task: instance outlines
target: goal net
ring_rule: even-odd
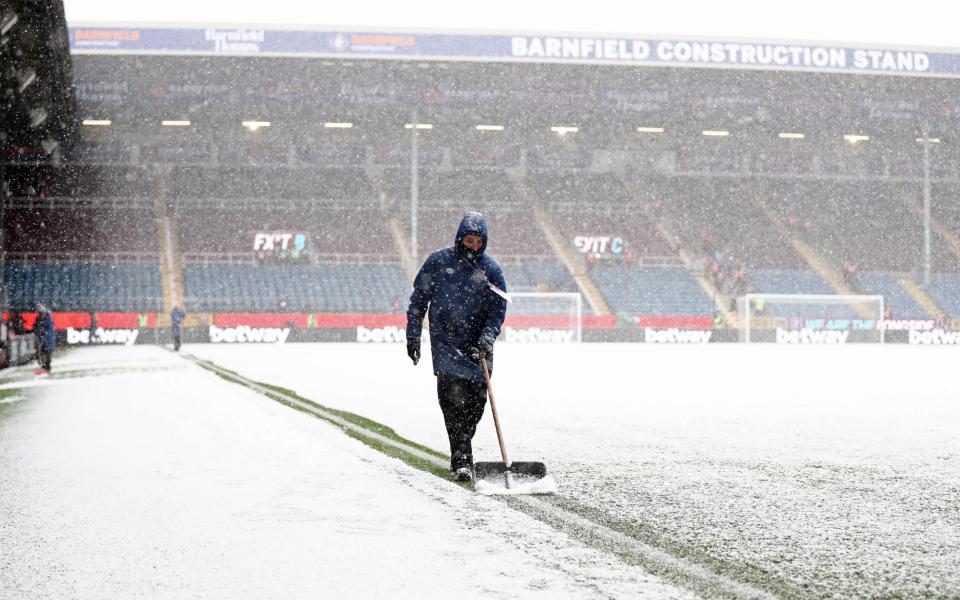
[[[510,293],[511,301],[507,307],[507,312],[501,340],[509,342],[542,342],[565,343],[582,342],[582,297],[580,293],[553,293],[520,292]]]
[[[884,298],[878,295],[815,295],[793,294],[748,294],[737,299],[740,321],[740,341],[748,343],[763,342],[785,344],[833,344],[856,343],[882,343],[884,339],[883,317],[884,313]]]

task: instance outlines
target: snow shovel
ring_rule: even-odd
[[[482,357],[481,364],[487,388],[487,392],[503,461],[499,462],[477,462],[474,466],[474,471],[477,491],[482,493],[497,494],[553,493],[556,489],[556,485],[552,478],[547,475],[545,464],[541,462],[511,462],[508,457],[498,416],[486,360]]]

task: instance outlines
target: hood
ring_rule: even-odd
[[[484,253],[488,242],[488,230],[486,222],[482,214],[475,212],[467,212],[464,216],[457,230],[455,241],[455,247],[458,252],[467,254],[468,258],[475,259]],[[465,235],[480,235],[483,241],[482,245],[475,256],[471,256],[462,245],[462,241]]]

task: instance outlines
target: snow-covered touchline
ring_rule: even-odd
[[[564,530],[587,531],[590,538],[616,545],[623,554],[627,554],[656,565],[665,570],[685,576],[689,585],[694,581],[742,598],[774,600],[778,597],[767,591],[718,573],[700,564],[670,553],[576,513],[534,496],[508,496],[498,499],[540,521]],[[447,461],[413,446],[409,445],[347,420],[331,411],[278,390],[269,388],[212,362],[184,353],[184,357],[232,382],[242,385],[274,400],[283,402],[320,417],[366,438],[372,439],[444,469],[448,466]]]
[[[278,399],[293,405],[362,436],[390,446],[422,460],[444,468],[448,467],[447,462],[417,448],[397,441],[351,422],[330,411],[311,403],[305,402],[295,397],[276,390],[272,390],[238,374],[188,354],[183,355],[197,364],[214,372],[228,379],[245,386],[272,399]]]

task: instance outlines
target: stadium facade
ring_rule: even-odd
[[[893,330],[887,341],[947,338],[908,333],[959,330],[960,140],[953,132],[960,113],[960,55],[942,51],[748,41],[465,33],[82,26],[69,29],[80,135],[58,162],[35,157],[27,147],[8,148],[4,275],[10,308],[29,312],[40,301],[58,309],[65,339],[118,341],[111,329],[142,329],[137,341],[156,341],[173,304],[185,304],[195,340],[240,341],[335,339],[388,342],[402,323],[411,274],[425,254],[450,242],[464,210],[481,210],[491,222],[491,251],[504,265],[512,291],[583,295],[583,338],[661,342],[733,340],[743,318],[735,300],[747,293],[884,296],[887,315],[868,314],[854,306],[759,314],[772,327]],[[551,328],[570,308],[545,302],[516,309],[527,331],[515,339],[539,339],[530,328]]]

